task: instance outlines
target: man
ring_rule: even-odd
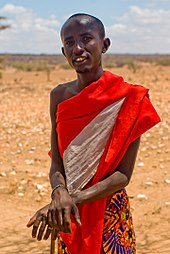
[[[50,180],[52,191],[50,204],[40,210],[30,219],[28,226],[33,226],[32,235],[39,240],[48,238],[51,232],[51,228],[55,228],[56,233],[60,232],[59,243],[59,253],[82,254],[117,253],[136,253],[135,238],[128,198],[125,189],[130,180],[133,170],[140,141],[140,136],[146,131],[160,121],[159,117],[150,102],[148,96],[148,90],[143,87],[125,83],[122,78],[102,69],[102,54],[106,52],[110,45],[110,40],[105,37],[105,31],[102,22],[97,18],[87,14],[75,14],[65,22],[61,30],[61,38],[63,45],[62,52],[71,66],[76,71],[77,79],[58,86],[52,90],[50,98],[50,110],[52,127],[51,136],[51,157]]]

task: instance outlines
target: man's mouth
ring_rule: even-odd
[[[82,63],[88,58],[84,57],[76,57],[78,58],[74,58],[73,62],[74,60],[74,63]]]

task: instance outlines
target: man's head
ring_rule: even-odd
[[[61,36],[62,38],[62,33],[65,26],[71,19],[74,19],[80,21],[80,19],[85,22],[89,22],[89,25],[94,26],[97,28],[102,39],[103,38],[105,37],[105,29],[103,23],[96,17],[89,14],[81,13],[76,13],[78,14],[74,14],[69,17],[63,25],[61,29]]]
[[[110,45],[110,40],[107,38],[105,38],[105,30],[103,25],[101,21],[97,18],[89,14],[79,13],[80,14],[75,14],[68,18],[62,27],[61,32],[61,37],[63,45],[62,51],[64,55],[67,59],[69,63],[76,71],[76,72],[81,73],[94,70],[101,66],[101,59],[102,53],[106,52]]]

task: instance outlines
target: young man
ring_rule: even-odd
[[[39,240],[48,238],[51,232],[51,228],[55,228],[56,232],[60,232],[59,243],[59,253],[81,254],[120,253],[136,253],[135,238],[128,198],[125,189],[130,180],[133,170],[140,141],[140,136],[146,131],[160,121],[159,117],[149,100],[148,89],[124,82],[123,78],[102,69],[102,54],[106,52],[110,45],[110,40],[105,37],[105,32],[102,22],[95,17],[87,14],[77,14],[70,17],[64,24],[61,30],[61,38],[63,45],[62,51],[68,62],[78,75],[76,80],[58,86],[52,90],[50,100],[50,110],[52,127],[51,136],[51,159],[50,180],[52,188],[51,203],[40,210],[30,219],[28,226],[33,226],[32,235]]]

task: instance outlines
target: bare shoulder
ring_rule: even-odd
[[[57,105],[57,104],[61,103],[61,102],[66,100],[75,95],[76,91],[75,90],[76,84],[75,86],[76,82],[77,81],[72,81],[67,83],[61,84],[60,84],[52,89],[50,93],[50,98],[51,102]]]

